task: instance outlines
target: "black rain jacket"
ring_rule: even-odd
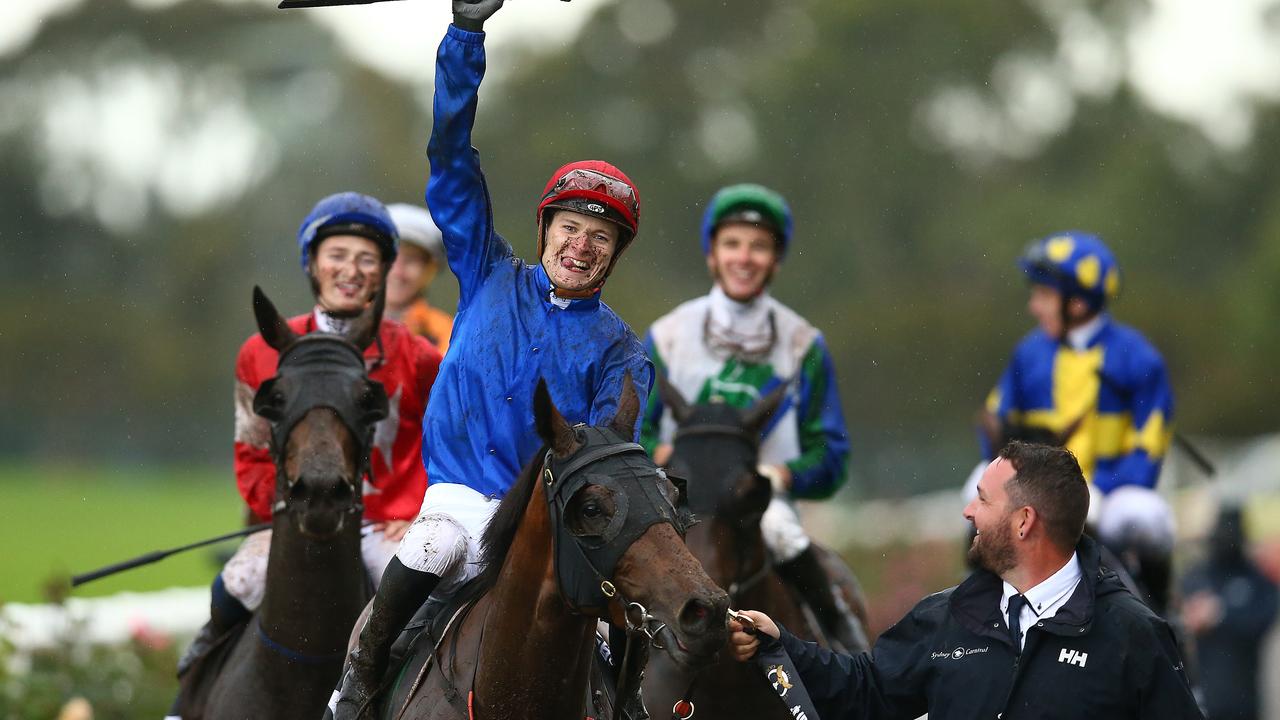
[[[929,596],[879,638],[871,652],[852,656],[834,653],[782,631],[781,643],[792,658],[823,720],[900,718],[910,720],[928,712],[930,720],[982,719],[1007,720],[1028,718],[1105,720],[1123,718],[1175,720],[1202,717],[1189,686],[1171,628],[1128,591],[1113,572],[1100,566],[1097,545],[1086,535],[1076,548],[1083,576],[1074,593],[1052,618],[1028,627],[1022,656],[1016,653],[999,605],[1003,588],[999,576],[980,570],[956,587]]]

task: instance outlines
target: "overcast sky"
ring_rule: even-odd
[[[1031,156],[1071,123],[1080,106],[1076,96],[1109,94],[1126,82],[1156,111],[1199,127],[1219,148],[1243,149],[1252,137],[1255,104],[1280,100],[1280,0],[1149,0],[1151,13],[1133,22],[1129,33],[1118,46],[1080,0],[1029,0],[1057,28],[1058,46],[1046,55],[1015,53],[996,59],[988,82],[970,87],[926,89],[934,94],[922,100],[930,130],[953,150],[987,156]],[[64,78],[60,86],[35,89],[38,106],[32,108],[47,159],[40,182],[50,212],[95,212],[106,225],[124,232],[144,221],[154,194],[176,214],[199,215],[261,181],[274,156],[273,140],[255,124],[238,94],[219,85],[217,77],[178,78],[173,67],[132,68],[87,82]],[[408,0],[360,6],[286,11],[326,26],[351,56],[385,74],[421,86],[431,81],[435,48],[451,14],[449,0]],[[493,56],[516,44],[553,49],[573,43],[582,25],[605,0],[510,0],[488,27]],[[21,53],[44,22],[93,0],[8,0],[0,4],[0,57]],[[627,0],[618,16],[623,36],[637,47],[660,41],[675,28],[674,0]],[[130,0],[139,7],[160,8],[182,1],[275,4],[278,0]],[[207,186],[191,184],[191,167],[200,167]],[[492,67],[499,72],[505,64],[496,56]],[[728,147],[729,156],[746,150]]]

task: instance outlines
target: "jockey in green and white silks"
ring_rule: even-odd
[[[785,467],[792,478],[787,489],[792,496],[808,499],[824,499],[836,491],[845,479],[849,444],[839,401],[831,358],[819,330],[765,291],[748,303],[736,302],[717,284],[707,295],[683,303],[651,326],[645,344],[655,367],[685,397],[695,403],[720,401],[739,408],[749,408],[785,380],[799,376],[764,432],[758,461],[772,468]],[[650,452],[670,440],[676,428],[657,393],[651,395],[640,440]],[[780,556],[794,555],[808,543],[806,539],[799,549],[775,548]]]
[[[715,401],[746,409],[783,382],[791,382],[787,395],[761,434],[760,469],[774,484],[775,494],[761,522],[764,539],[782,575],[804,592],[828,636],[843,642],[847,635],[844,621],[790,498],[821,499],[831,496],[846,480],[849,443],[830,355],[819,330],[769,294],[767,289],[789,246],[793,225],[789,206],[778,193],[758,185],[746,184],[724,187],[711,200],[703,218],[702,245],[715,284],[708,295],[685,302],[652,324],[645,343],[654,365],[683,396],[696,404]],[[662,463],[668,458],[676,425],[655,392],[649,398],[641,430],[641,443]]]

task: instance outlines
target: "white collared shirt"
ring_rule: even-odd
[[[1087,322],[1067,332],[1066,340],[1069,347],[1077,351],[1082,351],[1088,348],[1089,344],[1096,336],[1101,329],[1107,318],[1107,313],[1099,313]]]
[[[1020,614],[1021,646],[1025,646],[1026,631],[1037,622],[1053,617],[1071,596],[1082,578],[1082,574],[1077,556],[1074,552],[1069,560],[1055,573],[1023,594],[1027,601]],[[1008,608],[1010,598],[1019,591],[1007,582],[1003,582],[1003,592],[1000,602],[1000,611],[1008,623]]]

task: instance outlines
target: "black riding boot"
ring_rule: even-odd
[[[829,641],[837,643],[847,652],[857,652],[864,644],[860,635],[840,609],[834,596],[831,582],[814,549],[811,545],[793,559],[776,565],[775,569],[784,580],[799,591],[806,603],[810,606]]]
[[[368,618],[360,634],[358,646],[349,656],[349,667],[342,681],[334,715],[335,720],[354,720],[360,717],[378,690],[385,672],[391,647],[396,638],[439,582],[440,577],[430,573],[413,570],[403,565],[397,557],[393,557],[385,569]]]

